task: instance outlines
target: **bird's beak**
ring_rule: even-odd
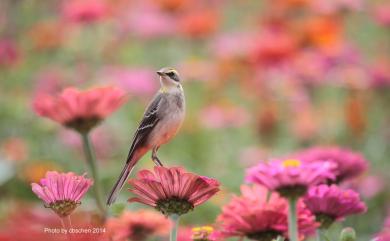
[[[160,76],[163,76],[165,74],[161,71],[157,71],[156,73]]]

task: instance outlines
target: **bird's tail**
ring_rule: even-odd
[[[120,192],[134,167],[136,163],[136,161],[132,160],[126,163],[117,181],[111,191],[108,197],[106,204],[109,206],[113,203],[114,203],[119,193]]]

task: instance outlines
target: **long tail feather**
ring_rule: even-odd
[[[119,193],[123,187],[125,183],[136,163],[136,161],[131,161],[126,163],[119,177],[119,178],[115,184],[108,197],[106,204],[109,206],[113,203],[114,203]]]

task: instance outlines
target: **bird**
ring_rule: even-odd
[[[126,162],[119,177],[108,196],[106,204],[109,206],[114,203],[121,190],[136,164],[148,151],[152,150],[151,157],[156,166],[164,166],[157,156],[157,152],[161,145],[165,144],[171,140],[176,135],[184,120],[185,114],[185,98],[183,89],[178,71],[170,67],[164,67],[157,71],[159,78],[161,87],[147,107],[137,129],[134,134]]]

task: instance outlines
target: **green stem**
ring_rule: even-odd
[[[321,241],[321,236],[320,229],[317,229],[316,232],[316,241]]]
[[[179,220],[180,216],[176,214],[174,214],[170,216],[171,219],[173,223],[172,226],[170,233],[170,241],[177,241],[177,236]]]
[[[106,214],[106,211],[102,196],[102,189],[100,180],[96,166],[96,160],[92,146],[90,140],[88,133],[83,133],[81,134],[83,145],[84,151],[86,158],[87,164],[89,168],[94,181],[94,186],[93,184],[94,191],[94,195],[96,202],[97,206],[99,209],[103,218],[105,218]]]
[[[287,201],[289,202],[288,219],[288,224],[289,240],[292,241],[298,241],[297,221],[297,198],[291,198]]]

